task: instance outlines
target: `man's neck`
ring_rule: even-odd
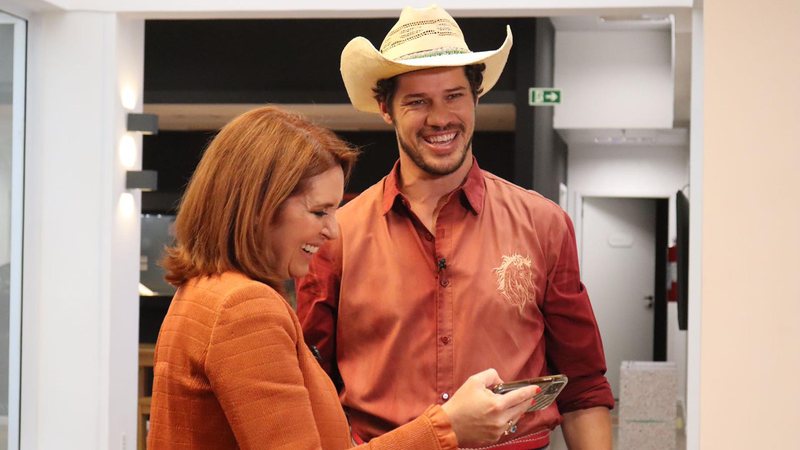
[[[461,185],[467,176],[473,164],[473,158],[468,154],[463,164],[455,171],[447,175],[439,176],[429,174],[418,167],[409,159],[401,158],[398,185],[400,190],[410,202],[410,207],[430,231],[434,231],[437,216],[443,199]]]

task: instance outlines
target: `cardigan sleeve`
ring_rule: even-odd
[[[319,434],[313,415],[309,394],[304,384],[297,353],[298,336],[288,309],[277,294],[265,296],[262,289],[259,294],[237,292],[225,301],[221,307],[212,333],[205,361],[206,370],[210,383],[232,429],[241,450],[272,448],[311,449],[321,448]]]
[[[303,341],[283,300],[276,296],[253,295],[252,291],[238,292],[225,301],[221,307],[213,329],[205,361],[206,372],[214,392],[235,436],[238,445],[242,450],[259,449],[321,449],[322,444],[297,354],[297,345]],[[377,450],[402,448],[412,450],[457,450],[457,440],[447,415],[441,407],[434,405],[413,421],[371,441],[363,446]]]
[[[447,415],[439,405],[432,405],[420,416],[410,422],[383,435],[375,438],[363,446],[374,450],[393,449],[401,448],[408,450],[454,450],[458,449],[457,439]]]

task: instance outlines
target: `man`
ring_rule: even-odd
[[[356,109],[377,113],[396,130],[400,159],[390,174],[339,210],[340,239],[321,249],[312,262],[310,275],[298,282],[298,310],[308,344],[319,351],[323,366],[340,384],[340,398],[348,414],[355,439],[366,441],[416,417],[432,400],[443,404],[470,374],[492,366],[508,381],[559,372],[569,376],[569,383],[553,407],[525,415],[517,424],[509,423],[507,435],[496,448],[536,449],[548,446],[550,430],[561,422],[570,449],[611,449],[610,410],[613,405],[599,333],[586,291],[580,282],[573,227],[565,212],[548,200],[481,170],[471,154],[477,99],[497,82],[512,44],[510,28],[500,50],[474,53],[468,49],[458,26],[444,10],[434,7],[421,10],[406,8],[378,51],[365,38],[354,38],[342,52],[341,71],[350,99]]]

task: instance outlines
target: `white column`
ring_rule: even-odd
[[[33,15],[30,22],[26,172],[25,236],[23,285],[22,444],[24,449],[135,449],[138,323],[139,193],[124,190],[125,170],[118,155],[119,143],[125,133],[125,113],[121,92],[125,89],[132,93],[132,108],[140,111],[143,73],[144,21],[126,20],[113,13],[75,12],[54,12]],[[141,163],[141,137],[134,136],[137,156],[132,168],[137,169]]]
[[[689,235],[688,328],[686,343],[686,450],[700,450],[701,408],[700,376],[702,367],[701,343],[702,305],[703,246],[704,162],[704,81],[705,59],[703,7],[702,2],[693,9],[692,49],[690,155],[690,215]]]

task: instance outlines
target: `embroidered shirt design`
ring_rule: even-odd
[[[498,290],[502,297],[512,305],[516,306],[521,313],[527,303],[533,301],[534,297],[534,293],[531,258],[514,253],[510,256],[502,255],[502,261],[499,267],[493,269],[497,277],[497,282]]]

